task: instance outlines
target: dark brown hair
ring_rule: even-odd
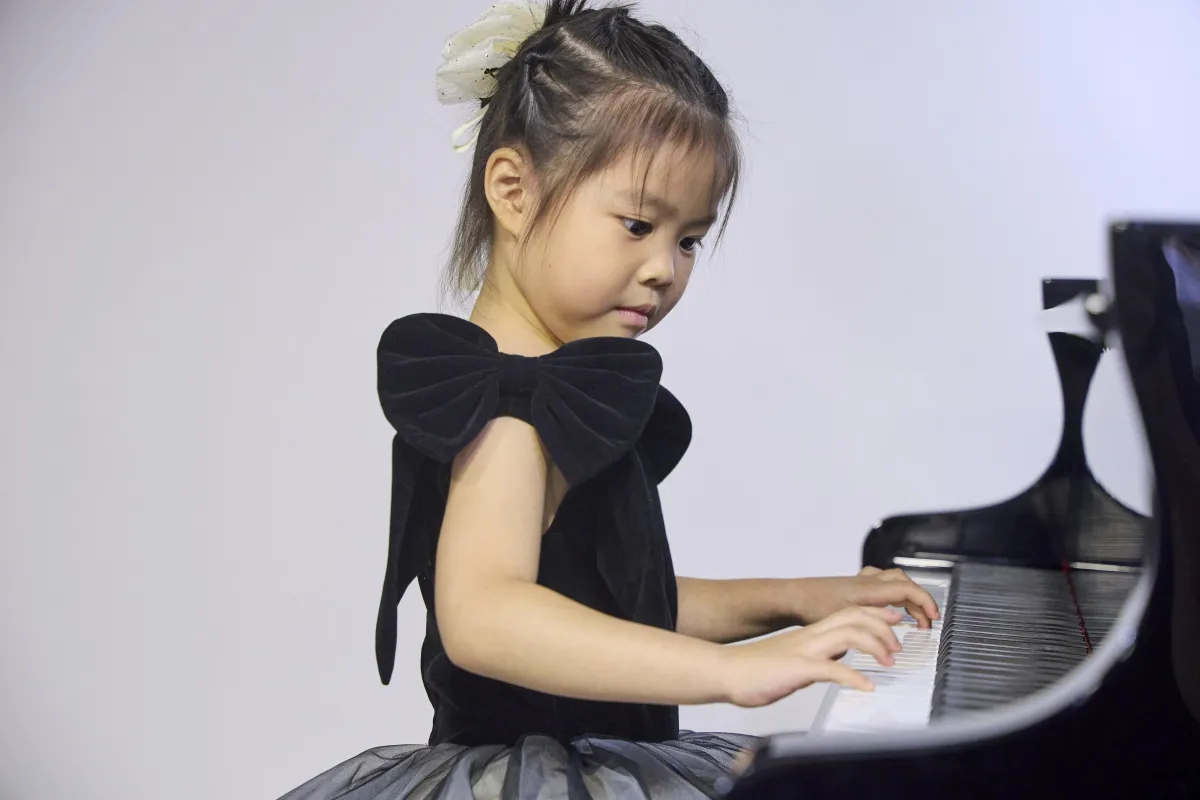
[[[484,174],[489,156],[500,147],[516,147],[530,160],[538,182],[540,200],[522,239],[562,206],[573,190],[592,175],[607,168],[623,154],[651,155],[666,142],[713,154],[719,168],[715,187],[727,203],[717,238],[722,236],[736,194],[741,170],[741,153],[728,96],[705,63],[668,28],[643,23],[632,16],[630,4],[587,9],[587,0],[549,0],[544,26],[523,43],[513,59],[495,73],[498,87],[494,95],[482,102],[486,110],[481,123],[445,278],[445,288],[461,295],[477,289],[482,282],[492,244],[494,218],[484,192]]]

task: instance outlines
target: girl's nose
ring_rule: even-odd
[[[675,276],[675,269],[674,258],[672,254],[661,254],[645,264],[639,277],[641,283],[657,286],[668,286],[673,283]]]

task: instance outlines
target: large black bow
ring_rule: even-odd
[[[389,682],[395,658],[397,606],[406,588],[431,558],[420,531],[407,532],[422,457],[447,465],[496,416],[516,416],[531,424],[569,485],[576,486],[617,461],[634,447],[655,408],[662,368],[661,359],[652,346],[636,340],[611,337],[576,340],[537,358],[500,353],[494,339],[483,329],[467,320],[440,314],[418,314],[396,320],[385,330],[378,348],[378,392],[385,415],[397,432],[393,447],[393,482],[388,562],[377,621],[376,652],[382,683]]]

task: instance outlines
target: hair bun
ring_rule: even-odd
[[[589,0],[549,0],[544,23],[548,27],[558,24],[587,10],[586,5]]]

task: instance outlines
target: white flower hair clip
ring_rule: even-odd
[[[451,37],[444,47],[441,66],[436,70],[435,81],[438,100],[447,105],[481,101],[494,95],[498,87],[494,72],[515,57],[523,43],[543,26],[547,9],[543,4],[530,0],[500,0],[480,16],[474,23]],[[462,152],[470,148],[478,138],[479,128],[486,111],[485,106],[451,135],[454,152]]]

